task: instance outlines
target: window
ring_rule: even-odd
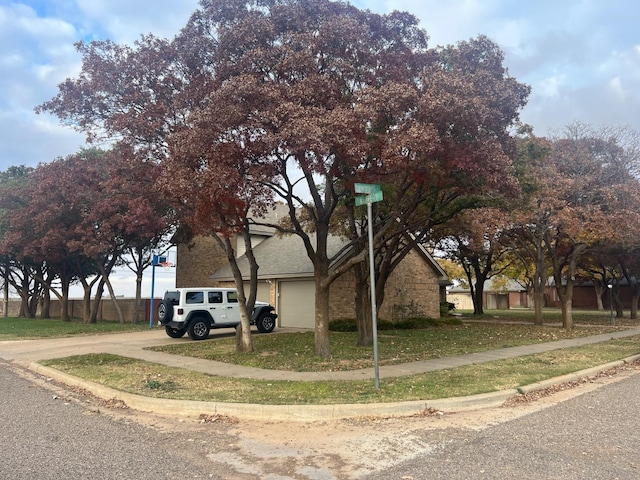
[[[186,304],[203,304],[204,302],[204,296],[202,291],[195,291],[193,292],[186,292],[186,296],[185,298]]]
[[[228,303],[238,303],[238,295],[236,291],[230,291],[228,292],[227,293],[227,299]]]
[[[178,305],[179,303],[179,297],[180,295],[178,291],[167,291],[166,293],[165,291],[164,299],[169,301],[174,305]]]
[[[222,296],[222,292],[216,291],[212,292],[208,292],[208,302],[211,303],[222,303],[223,299]]]

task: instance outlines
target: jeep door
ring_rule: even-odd
[[[226,320],[223,321],[226,323],[240,324],[240,315],[238,299],[238,295],[236,291],[225,291],[226,297],[225,296],[226,305]]]
[[[208,309],[214,323],[225,323],[226,309],[225,301],[222,291],[207,291]]]

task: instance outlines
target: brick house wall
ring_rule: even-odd
[[[378,313],[378,318],[390,321],[399,320],[411,314],[420,314],[433,318],[440,318],[440,292],[439,275],[417,251],[411,251],[392,274],[385,287],[385,296],[383,304]],[[209,276],[227,264],[226,254],[211,237],[197,237],[188,245],[178,245],[178,260],[176,268],[176,286],[181,287],[206,286],[235,287],[234,282],[213,282]],[[355,303],[354,274],[348,271],[332,284],[330,292],[330,319],[355,318]],[[270,304],[277,305],[277,279],[272,279],[269,289]]]
[[[385,295],[383,303],[378,312],[378,319],[392,321],[400,320],[405,316],[416,313],[432,318],[440,318],[440,292],[439,277],[434,271],[417,252],[411,251],[394,271],[385,285]],[[342,318],[355,318],[355,281],[353,272],[347,272],[332,284],[330,292],[330,316],[332,320]]]
[[[221,268],[227,264],[227,258],[226,253],[212,237],[198,236],[187,244],[181,243],[177,245],[176,286],[181,287],[185,287],[216,286],[210,278],[213,272]]]
[[[378,317],[390,320],[399,320],[398,316],[403,312],[409,313],[413,310],[431,318],[440,318],[440,293],[439,276],[422,256],[415,250],[410,252],[392,274],[386,286],[384,302]]]

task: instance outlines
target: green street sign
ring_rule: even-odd
[[[355,193],[371,194],[374,193],[381,192],[381,188],[380,185],[376,184],[369,184],[355,183],[354,185]]]
[[[355,200],[356,206],[366,205],[366,204],[379,202],[383,200],[383,193],[379,184],[363,184],[355,183],[355,192],[366,194],[357,196]]]

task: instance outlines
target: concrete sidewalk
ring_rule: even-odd
[[[40,360],[92,353],[111,353],[169,366],[183,368],[212,375],[241,378],[265,380],[311,381],[318,380],[365,380],[374,378],[374,368],[349,371],[323,372],[299,372],[266,370],[146,350],[145,347],[191,341],[187,339],[178,340],[167,337],[162,328],[141,332],[81,337],[13,341],[0,341],[0,358],[19,364],[68,384],[81,386],[104,398],[120,398],[129,405],[136,404],[144,411],[155,405],[153,410],[175,413],[187,413],[199,408],[201,412],[214,410],[219,413],[223,411],[230,415],[245,416],[274,418],[281,416],[298,419],[321,418],[341,416],[403,414],[422,411],[427,407],[448,410],[475,408],[500,404],[518,392],[516,390],[456,399],[445,399],[437,401],[403,402],[396,404],[379,404],[316,406],[261,406],[242,404],[228,404],[205,402],[182,402],[133,396],[102,387],[42,366],[36,363]],[[640,334],[640,328],[631,328],[604,334],[456,356],[380,367],[380,378],[386,378],[411,375],[517,357],[571,347],[601,342]],[[563,377],[546,383],[556,383],[569,380]],[[224,334],[224,330],[218,330],[213,336]],[[585,376],[580,372],[568,377]],[[608,364],[599,369],[612,367]]]

